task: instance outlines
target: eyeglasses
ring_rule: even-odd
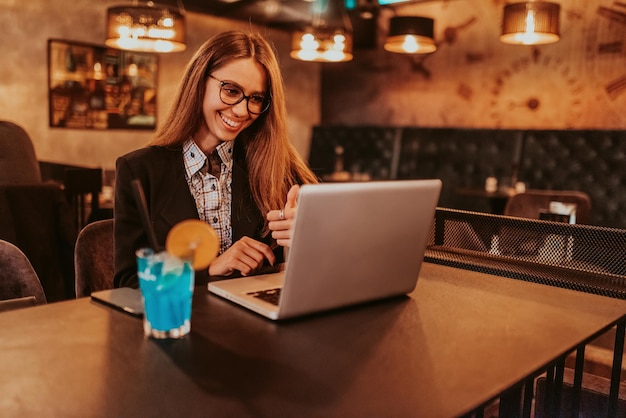
[[[261,114],[267,110],[271,104],[271,100],[265,95],[257,93],[246,96],[240,87],[230,82],[220,80],[210,74],[209,77],[219,82],[220,84],[220,98],[223,103],[229,105],[236,105],[245,99],[247,102],[247,109],[249,113],[256,115]]]

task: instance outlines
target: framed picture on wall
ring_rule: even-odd
[[[48,43],[49,126],[57,128],[86,129],[155,129],[157,121],[157,99],[158,55],[149,53],[124,51],[106,47],[64,40],[50,39]]]

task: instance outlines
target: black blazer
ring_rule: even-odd
[[[138,209],[134,199],[131,180],[140,179],[144,191],[151,220],[159,245],[164,247],[167,234],[176,223],[186,219],[199,219],[194,199],[185,180],[182,146],[166,147],[151,146],[131,152],[118,158],[116,162],[115,214],[115,287],[137,287],[138,283],[135,250],[149,245],[147,235],[144,231]],[[262,236],[264,217],[254,202],[250,190],[243,149],[235,141],[232,182],[232,194],[231,221],[234,243],[245,235],[271,245],[274,241],[269,234]],[[196,271],[196,284],[205,283],[211,279],[206,271]],[[282,247],[275,249],[277,263],[282,261]]]

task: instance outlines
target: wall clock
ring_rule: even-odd
[[[591,77],[594,81],[594,87],[606,102],[612,112],[612,116],[621,127],[626,127],[626,2],[602,0],[597,8],[590,13],[590,20],[587,30],[587,57],[586,61],[589,67]]]
[[[585,89],[583,81],[573,67],[571,62],[563,58],[544,53],[538,48],[531,48],[530,53],[512,61],[509,65],[496,72],[489,92],[491,99],[489,110],[489,117],[494,125],[499,128],[516,128],[522,126],[531,126],[545,129],[566,127],[570,128],[575,127],[583,111],[583,96]]]

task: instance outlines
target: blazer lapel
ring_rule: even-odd
[[[199,219],[195,203],[184,175],[184,166],[182,152],[178,153],[172,153],[172,160],[163,166],[170,167],[168,174],[160,184],[159,196],[163,197],[158,203],[154,217],[164,223],[165,229],[168,230],[180,221],[187,219]]]

